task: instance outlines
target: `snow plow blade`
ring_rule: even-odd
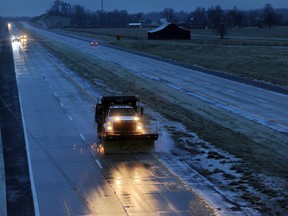
[[[137,152],[142,153],[147,152],[145,153],[153,152],[154,150],[154,141],[158,139],[158,134],[144,134],[140,135],[109,135],[105,137],[103,141],[104,147],[104,152],[109,154],[110,153],[135,153]]]
[[[157,140],[158,138],[158,134],[142,134],[140,135],[108,135],[105,137],[105,141],[115,141],[132,140]]]

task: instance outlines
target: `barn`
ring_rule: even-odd
[[[176,39],[185,40],[190,40],[191,38],[191,32],[180,27],[173,23],[165,23],[160,26],[156,28],[149,31],[148,32],[148,40],[172,40]]]

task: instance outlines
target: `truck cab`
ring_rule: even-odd
[[[158,139],[158,134],[148,132],[147,125],[145,126],[141,120],[143,119],[143,108],[140,103],[138,97],[134,96],[105,96],[98,99],[95,109],[95,124],[97,124],[97,134],[99,143],[103,144],[105,153],[134,152],[147,152],[153,151],[154,147],[154,141]]]
[[[105,133],[114,134],[141,134],[143,133],[142,124],[139,115],[137,114],[132,106],[124,105],[115,105],[109,107],[104,125]]]

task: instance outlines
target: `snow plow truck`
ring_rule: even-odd
[[[158,133],[148,133],[147,129],[143,123],[143,107],[140,106],[140,102],[138,97],[134,96],[106,96],[98,99],[95,110],[95,123],[97,124],[97,128],[98,142],[104,145],[104,153],[112,153],[135,152],[150,152],[154,150],[154,143],[158,138]]]

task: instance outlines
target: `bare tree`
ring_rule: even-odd
[[[169,22],[175,22],[176,18],[175,16],[175,12],[174,9],[170,8],[165,8],[162,13],[163,17],[167,19]]]
[[[207,16],[206,9],[204,8],[197,7],[192,13],[189,17],[189,21],[190,21],[192,29],[193,28],[205,28],[203,27],[207,26]]]
[[[65,2],[60,2],[60,9],[61,15],[68,16],[72,16],[72,12],[71,8],[72,9],[70,4]]]
[[[75,22],[77,26],[78,27],[82,28],[86,27],[86,14],[85,9],[81,6],[79,5],[75,5],[77,6],[74,6],[74,14],[75,12],[74,16]]]
[[[218,5],[219,6],[209,8],[207,12],[209,22],[211,26],[211,27],[216,28],[217,28],[218,25],[222,22],[223,22],[224,14],[224,12],[220,6]]]
[[[218,6],[214,7],[216,8],[212,7],[207,11],[208,17],[208,21],[209,19],[210,24],[216,31],[220,36],[221,39],[225,39],[224,38],[227,33],[227,26],[225,20],[225,13],[220,6]]]
[[[130,17],[130,21],[133,22],[143,22],[144,20],[144,13],[138,13],[134,14],[131,14]]]
[[[237,7],[234,6],[233,10],[229,11],[229,14],[232,18],[233,16],[234,22],[234,24],[238,26],[239,28],[243,25],[242,24],[244,17],[244,13],[238,10]]]
[[[275,14],[274,10],[271,4],[266,4],[263,10],[263,20],[264,24],[268,25],[269,27],[270,29],[274,23],[275,25],[276,13]]]
[[[224,39],[224,36],[227,35],[227,27],[225,23],[223,22],[221,23],[219,23],[217,28],[217,32],[219,33],[221,39]]]
[[[49,14],[58,15],[60,14],[60,7],[61,1],[59,0],[55,0],[52,5],[49,12],[51,13]]]

